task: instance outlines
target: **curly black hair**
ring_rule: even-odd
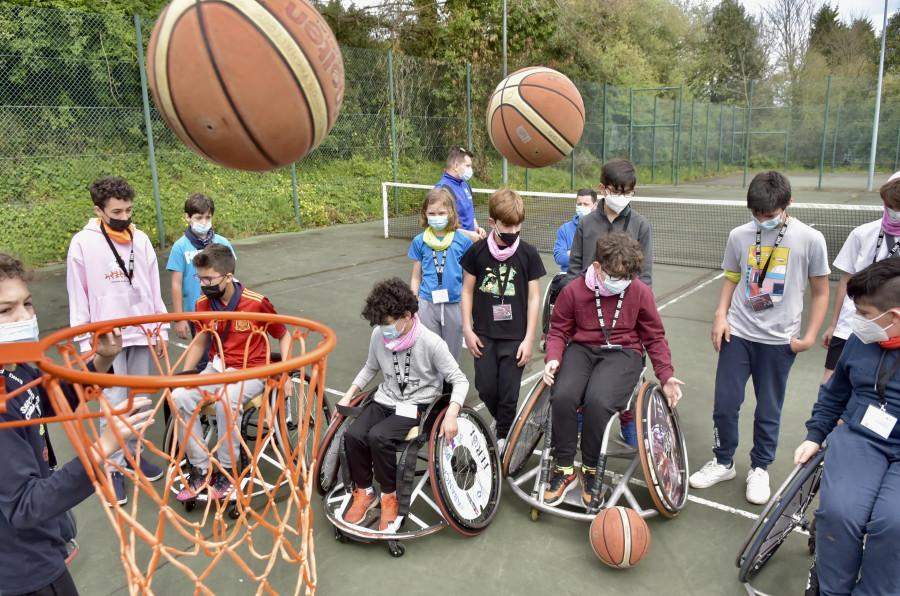
[[[120,177],[104,176],[95,180],[91,185],[89,191],[94,205],[101,209],[105,209],[108,200],[112,198],[128,201],[133,201],[135,194],[133,189],[125,179]]]
[[[393,277],[376,284],[367,298],[361,316],[369,322],[371,326],[387,324],[387,318],[400,319],[408,312],[414,315],[418,310],[418,299],[409,286],[404,281],[397,277]]]
[[[34,276],[33,272],[24,268],[23,262],[7,254],[0,253],[0,281],[8,279],[16,279],[24,282],[28,282],[32,280]]]

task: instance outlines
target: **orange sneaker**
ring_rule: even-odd
[[[380,531],[384,531],[388,529],[389,525],[397,519],[398,515],[399,502],[395,494],[389,494],[387,495],[383,495],[381,501],[381,513],[379,529]]]
[[[344,514],[344,521],[351,524],[357,524],[365,518],[367,512],[377,504],[378,500],[375,494],[368,494],[365,489],[357,489],[353,491],[353,501],[351,506],[348,511]]]

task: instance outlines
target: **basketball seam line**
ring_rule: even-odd
[[[206,49],[212,67],[221,89],[234,115],[249,139],[263,157],[271,164],[276,167],[282,165],[272,159],[262,147],[259,142],[251,132],[240,113],[237,109],[217,65],[210,46],[205,26],[201,8],[203,4],[210,4],[214,3],[228,6],[234,10],[234,7],[228,4],[205,0],[197,0],[196,5],[199,26],[204,45]]]
[[[542,85],[530,83],[523,83],[518,84],[519,87],[528,87],[542,89],[558,95],[570,103],[575,107],[582,119],[583,124],[584,122],[584,111],[578,108],[577,104],[564,94],[553,88]],[[527,102],[523,96],[523,101]],[[529,102],[530,107],[533,107]]]
[[[572,147],[573,151],[577,143],[573,143],[564,135],[549,121],[542,115],[540,111],[519,92],[518,96],[520,100],[537,114],[541,116],[543,123],[547,125],[550,129],[557,133],[564,141]],[[535,126],[529,122],[533,128],[547,140],[549,144],[559,151],[564,158],[567,154],[562,151],[554,142],[545,135]],[[526,116],[511,104],[506,104],[507,106],[512,108],[524,116]],[[518,83],[517,87],[521,87],[522,85]],[[533,87],[541,87],[537,85],[533,85]],[[554,91],[552,89],[544,88],[551,91]]]
[[[542,137],[548,144],[551,147],[561,155],[561,158],[565,158],[567,154],[562,152],[556,144],[529,121],[525,118],[526,122],[534,129],[535,133]],[[501,106],[515,111],[524,117],[526,116],[517,108],[513,105],[509,104],[504,104]],[[549,127],[558,133],[559,131],[544,119],[544,123]],[[513,144],[510,138],[510,143],[519,155],[522,155]],[[509,134],[504,124],[504,131],[507,132],[507,138],[509,138]],[[533,164],[533,162],[522,156],[527,161]],[[503,112],[501,109],[501,119],[503,116]],[[522,101],[527,104],[523,97]],[[535,165],[536,168],[543,167]],[[572,145],[572,149],[574,150],[574,145]],[[505,125],[505,117],[503,121]],[[534,107],[529,104],[529,107]]]
[[[503,94],[507,88],[508,78],[503,81],[504,87],[499,90],[500,94],[500,110],[499,108],[503,132],[507,138],[509,145],[522,159],[524,161],[532,165],[532,167],[538,167],[530,160],[525,157],[518,149],[513,142],[506,124],[503,107],[505,105],[503,101]],[[492,115],[492,121],[493,119],[493,113]]]

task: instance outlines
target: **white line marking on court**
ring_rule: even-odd
[[[685,292],[675,297],[664,304],[658,307],[657,311],[661,311],[670,305],[675,303],[684,298],[696,292],[715,281],[724,277],[724,271],[716,276]]]

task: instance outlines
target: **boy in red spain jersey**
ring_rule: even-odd
[[[235,475],[233,469],[237,448],[240,444],[237,428],[242,404],[263,391],[264,379],[251,379],[230,384],[226,388],[228,402],[217,401],[215,405],[217,426],[221,434],[224,429],[231,429],[230,436],[222,442],[216,453],[220,470],[210,470],[209,454],[200,442],[203,437],[199,415],[195,417],[184,449],[191,464],[187,484],[177,495],[177,500],[186,501],[209,489],[212,498],[221,499],[230,495]],[[192,342],[184,361],[184,370],[194,369],[209,344],[209,363],[199,374],[210,374],[265,365],[270,362],[267,336],[258,332],[262,328],[279,341],[281,353],[286,354],[292,338],[284,325],[279,323],[264,324],[251,320],[228,320],[215,323],[219,341],[207,341],[210,333],[197,326],[197,338]],[[252,313],[277,313],[266,297],[247,288],[234,279],[235,257],[228,247],[212,243],[194,257],[193,262],[203,294],[196,303],[196,312],[233,311]],[[173,390],[172,395],[179,418],[183,423],[179,428],[179,441],[185,441],[186,427],[203,398],[202,390],[215,393],[223,384],[211,384],[198,388],[180,388]],[[292,388],[287,384],[284,390],[289,393]]]

